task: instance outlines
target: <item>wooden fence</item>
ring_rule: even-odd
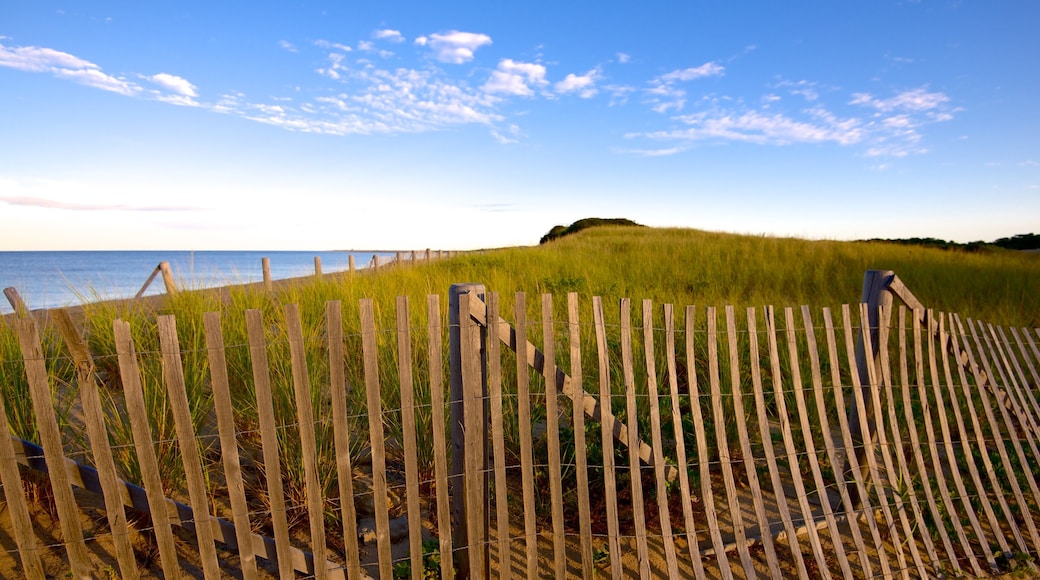
[[[7,573],[92,577],[105,567],[131,579],[150,557],[168,578],[189,574],[328,578],[465,576],[644,577],[926,577],[1004,572],[1040,554],[1038,469],[1040,329],[1004,328],[924,309],[892,273],[869,272],[862,305],[837,308],[700,308],[622,301],[613,307],[570,294],[563,305],[547,294],[535,305],[518,293],[509,306],[478,286],[453,286],[446,316],[438,296],[428,296],[424,318],[402,297],[385,319],[371,300],[362,300],[352,321],[337,301],[318,314],[289,305],[282,312],[206,313],[200,321],[161,316],[144,329],[121,319],[112,325],[113,353],[90,352],[95,340],[59,311],[46,325],[27,317],[12,322],[23,357],[3,364],[22,366],[27,399],[0,401],[0,428],[15,433],[10,406],[31,407],[33,435],[0,437],[0,479],[6,496]],[[42,530],[32,492],[53,497],[54,529]],[[47,345],[48,332],[60,332],[62,348]]]

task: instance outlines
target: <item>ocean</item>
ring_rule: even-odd
[[[175,280],[179,288],[203,288],[262,281],[262,258],[269,258],[272,279],[284,279],[314,274],[314,257],[320,257],[324,274],[349,270],[349,256],[354,255],[356,269],[369,265],[374,252],[256,251],[17,251],[0,253],[0,289],[14,287],[30,309],[62,307],[100,300],[130,298],[135,296],[161,261],[169,262]],[[161,276],[157,276],[144,295],[160,294],[165,291]],[[0,303],[0,315],[14,311],[4,298]],[[377,252],[383,262],[394,256],[394,252]]]

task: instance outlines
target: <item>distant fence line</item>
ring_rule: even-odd
[[[426,324],[415,324],[407,297],[397,299],[393,327],[377,326],[373,301],[360,300],[357,321],[345,321],[339,301],[327,303],[321,335],[305,331],[298,306],[287,305],[277,325],[258,310],[245,311],[246,334],[231,339],[219,313],[207,313],[198,350],[171,315],[157,318],[158,346],[121,320],[113,325],[119,377],[142,483],[130,484],[108,445],[112,419],[98,395],[110,387],[97,369],[101,362],[64,311],[54,317],[73,365],[93,467],[75,463],[65,455],[71,443],[54,413],[52,384],[59,359],[45,357],[37,323],[29,317],[14,321],[40,444],[0,437],[0,469],[23,572],[30,578],[44,577],[43,547],[34,534],[16,462],[49,474],[68,568],[76,578],[92,572],[72,486],[102,495],[116,558],[124,577],[136,576],[125,507],[151,514],[160,563],[167,578],[182,573],[171,525],[194,533],[200,567],[207,576],[219,574],[215,541],[240,554],[235,568],[250,579],[263,559],[285,578],[299,572],[319,578],[394,577],[395,567],[407,562],[412,579],[435,566],[444,578],[502,576],[545,567],[558,577],[657,575],[668,577],[876,577],[998,573],[1040,553],[1040,429],[1040,329],[1002,328],[925,309],[892,272],[872,271],[865,276],[863,304],[836,309],[675,307],[641,301],[634,323],[632,300],[622,299],[615,310],[570,293],[558,324],[552,295],[542,295],[533,323],[523,292],[509,306],[479,285],[452,286],[444,325],[440,296],[426,298]],[[173,425],[161,436],[148,424],[145,389],[162,389],[148,372],[160,374]],[[206,472],[194,415],[214,416],[222,473]],[[375,558],[363,563],[357,542],[359,515],[367,505],[374,519]],[[208,408],[194,408],[189,364],[204,357]],[[407,557],[392,557],[391,511],[406,523]],[[162,478],[171,445],[185,478],[179,485]],[[307,524],[309,543],[291,539],[289,516]],[[246,468],[245,457],[262,458],[264,478]],[[440,532],[424,543],[423,520]],[[0,428],[11,430],[0,399]],[[344,539],[333,553],[328,537]],[[254,417],[232,402],[249,403]],[[260,490],[270,504],[256,504]]]

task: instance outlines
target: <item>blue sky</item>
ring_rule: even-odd
[[[1040,231],[1040,79],[1035,64],[1040,54],[1040,4],[1031,1],[763,2],[406,2],[350,3],[172,2],[155,3],[0,0],[0,249],[465,249],[532,244],[551,227],[586,217],[626,217],[648,225],[827,239],[928,236],[967,241]]]

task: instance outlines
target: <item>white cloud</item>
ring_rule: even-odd
[[[860,142],[863,138],[863,133],[856,119],[839,119],[821,110],[814,114],[815,122],[796,120],[782,114],[766,114],[753,110],[737,114],[730,112],[704,112],[681,116],[677,118],[686,128],[651,133],[643,135],[655,139],[672,139],[686,141],[717,139],[763,144],[781,145],[795,143],[815,143],[831,141],[844,145]]]
[[[330,42],[325,40],[318,40],[313,43],[322,48],[339,50],[345,52],[350,52],[354,49],[352,47],[339,43]]]
[[[289,52],[293,53],[297,53],[298,49],[290,42],[281,39],[278,43],[281,48]]]
[[[682,110],[686,103],[686,90],[675,86],[677,83],[715,76],[722,76],[726,68],[714,62],[708,62],[700,66],[676,70],[657,77],[649,81],[650,88],[646,89],[647,101],[651,105],[651,109],[662,114],[674,109],[677,112]]]
[[[369,41],[359,41],[357,46],[359,50],[366,51],[370,51],[374,49],[374,44]]]
[[[433,49],[436,59],[442,62],[454,64],[460,64],[471,61],[474,57],[474,53],[477,48],[493,43],[489,35],[477,33],[453,31],[446,34],[432,34],[428,37],[420,37],[416,39],[415,43],[421,46],[429,46]]]
[[[685,82],[707,77],[720,76],[724,75],[725,67],[713,62],[709,62],[700,66],[677,70],[658,77],[659,82],[668,84],[676,82]]]
[[[534,94],[533,86],[537,87],[547,85],[545,78],[546,68],[541,64],[516,62],[510,59],[503,59],[483,87],[484,91],[491,93],[498,93],[522,96],[530,96]]]
[[[137,85],[115,77],[106,74],[95,68],[89,68],[85,69],[57,69],[52,72],[57,77],[70,79],[80,83],[91,87],[113,92],[128,96],[132,96],[139,93],[141,89]]]
[[[564,80],[557,82],[554,86],[556,92],[563,94],[572,93],[576,93],[582,98],[590,98],[596,95],[598,91],[595,85],[596,80],[600,77],[600,71],[598,67],[580,76],[572,73],[568,74]]]
[[[631,56],[627,54],[622,52],[618,52],[617,57],[618,63],[625,64],[631,61]]]
[[[98,65],[67,53],[51,49],[31,46],[19,47],[7,47],[0,43],[0,66],[31,72],[48,72],[56,77],[69,79],[88,86],[129,96],[139,93],[141,89],[135,84],[122,79],[105,74]]]
[[[196,87],[184,78],[166,73],[160,73],[146,78],[156,84],[166,89],[185,97],[197,97],[198,95]]]
[[[373,31],[373,38],[377,39],[386,40],[397,43],[402,42],[405,40],[403,36],[399,31],[390,29],[384,29],[380,30]]]
[[[867,93],[855,93],[850,104],[867,106],[882,112],[887,112],[895,110],[914,111],[927,111],[942,107],[951,100],[945,94],[937,92],[929,92],[924,87],[905,91],[889,99],[878,99]]]

